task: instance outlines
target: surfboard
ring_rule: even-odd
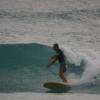
[[[54,90],[62,89],[63,91],[63,89],[66,90],[70,90],[71,87],[69,83],[65,83],[53,82],[47,82],[43,84],[44,87],[49,89]]]

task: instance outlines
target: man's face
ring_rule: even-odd
[[[57,46],[53,46],[53,50],[57,51],[58,49],[58,47]]]

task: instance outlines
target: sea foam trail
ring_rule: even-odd
[[[29,100],[27,99],[31,100],[35,100],[33,99],[38,100],[67,100],[65,99],[72,100],[74,97],[74,100],[81,100],[79,99],[84,100],[84,99],[87,100],[99,100],[100,99],[100,95],[86,94],[69,94],[71,93],[63,94],[59,94],[59,95],[55,93],[56,94],[51,94],[37,93],[12,93],[14,94],[11,93],[9,94],[0,94],[0,99],[5,100]]]
[[[100,55],[96,52],[92,50],[85,50],[85,52],[77,50],[71,49],[65,46],[62,46],[62,48],[66,56],[67,60],[67,61],[69,64],[70,62],[69,67],[71,67],[70,64],[71,64],[75,65],[73,66],[79,69],[77,69],[77,74],[79,70],[80,72],[80,68],[84,67],[83,70],[81,77],[74,77],[77,75],[73,74],[75,75],[71,74],[68,75],[71,76],[71,78],[75,79],[74,81],[75,83],[75,81],[80,83],[89,82],[89,81],[94,79],[95,78],[99,77],[100,75],[100,66],[99,68],[100,64],[100,62],[99,58],[100,60]],[[82,62],[82,66],[81,64]],[[79,80],[76,80],[77,79]]]

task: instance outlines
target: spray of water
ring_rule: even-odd
[[[77,51],[74,50],[65,46],[62,46],[62,50],[63,50],[65,55],[67,59],[67,61],[68,63],[73,64],[76,66],[74,67],[79,67],[79,65],[80,65],[82,60],[85,62],[84,67],[85,71],[84,69],[84,72],[83,72],[81,77],[76,77],[78,76],[72,73],[68,75],[68,76],[72,82],[72,83],[76,84],[74,83],[80,84],[78,83],[83,83],[91,81],[95,78],[98,77],[100,70],[100,66],[99,68],[100,64],[99,59],[100,59],[100,55],[96,52],[95,52],[92,50],[87,49],[89,50],[85,50],[85,52],[81,52],[77,50]]]

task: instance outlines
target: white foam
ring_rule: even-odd
[[[25,0],[1,0],[0,3],[0,8],[5,9],[23,10],[34,11],[34,12],[39,11],[37,12],[44,11],[56,11],[65,10],[78,9],[89,8],[93,9],[94,8],[98,8],[100,3],[100,1],[98,0],[94,0],[96,1],[92,0],[87,0],[89,1],[85,0],[66,0],[68,1],[64,0],[60,1],[61,0],[36,0],[38,1],[34,0],[27,0],[29,1]]]
[[[78,94],[64,93],[60,93],[62,94],[58,93],[59,94],[55,93],[54,94],[46,93],[11,93],[5,94],[7,93],[1,93],[0,96],[0,100],[99,100],[100,99],[100,95],[90,94]]]
[[[75,74],[69,74],[70,81],[71,79],[73,84],[74,82],[74,84],[77,83],[77,84],[91,81],[94,77],[98,75],[100,71],[100,66],[99,68],[100,64],[99,60],[100,62],[99,58],[100,60],[100,55],[96,52],[92,50],[89,49],[85,50],[85,52],[77,50],[75,51],[76,50],[69,48],[71,47],[62,46],[62,48],[66,56],[68,61],[72,64],[75,64],[77,68],[78,64],[79,66],[82,60],[84,60],[85,64],[85,69],[81,78],[76,77]]]

